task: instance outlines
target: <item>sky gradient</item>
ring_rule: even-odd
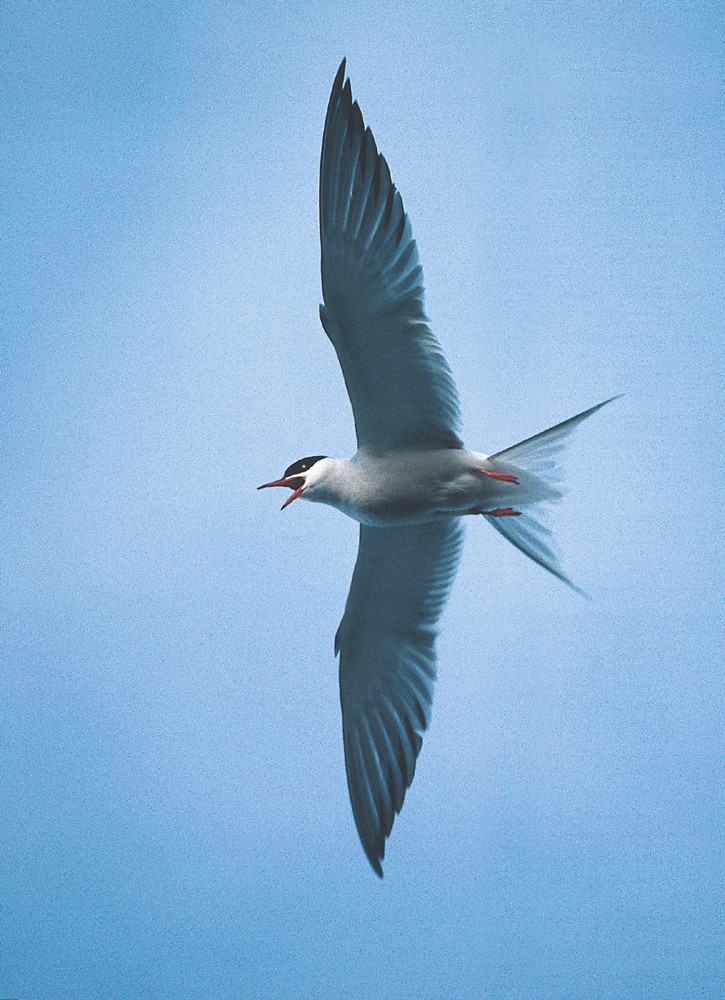
[[[373,3],[3,3],[0,15],[2,269],[0,347],[2,418],[0,633],[0,997],[40,1000],[188,997],[550,1000],[558,998],[714,999],[723,995],[723,508],[721,456],[723,399],[723,13],[716,3]],[[333,636],[344,607],[357,544],[357,526],[332,509],[298,503],[280,515],[277,495],[254,490],[304,454],[352,455],[353,421],[334,352],[321,329],[316,177],[327,96],[343,55],[358,100],[404,200],[421,253],[428,314],[460,388],[467,445],[491,454],[616,393],[625,394],[579,430],[567,464],[570,490],[555,519],[566,571],[593,599],[585,602],[473,518],[453,594],[442,620],[436,700],[414,782],[388,842],[382,883],[370,870],[357,839],[347,795]]]

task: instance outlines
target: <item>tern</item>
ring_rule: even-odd
[[[333,506],[360,523],[359,549],[344,613],[336,634],[346,774],[354,819],[365,854],[381,878],[385,843],[413,778],[423,735],[429,723],[436,670],[436,627],[456,574],[463,540],[462,517],[480,514],[523,553],[570,586],[553,549],[550,532],[537,517],[543,506],[561,498],[560,455],[571,433],[610,399],[492,456],[466,450],[459,435],[459,402],[451,372],[424,313],[422,273],[409,221],[387,165],[353,98],[343,59],[333,84],[323,133],[319,198],[323,305],[319,306],[322,325],[336,352],[352,406],[358,451],[348,460],[315,455],[293,462],[281,477],[258,488],[287,487],[292,490],[282,509],[298,498]]]

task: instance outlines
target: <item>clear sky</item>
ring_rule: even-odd
[[[103,998],[489,998],[497,1000],[720,998],[723,994],[723,490],[723,7],[708,3],[388,3],[104,3],[5,2],[0,9],[2,448],[0,783],[0,996],[36,1000]],[[566,570],[593,598],[587,603],[522,556],[480,519],[470,522],[463,562],[442,626],[434,718],[378,881],[358,845],[346,789],[333,639],[354,564],[358,527],[333,510],[298,503],[280,515],[278,495],[254,490],[305,454],[351,455],[353,422],[334,353],[319,324],[318,159],[327,98],[341,58],[402,195],[421,251],[428,313],[459,383],[468,445],[492,453],[616,393],[626,394],[580,429],[569,459],[570,492],[556,519]]]

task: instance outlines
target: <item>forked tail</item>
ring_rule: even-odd
[[[590,408],[575,416],[498,453],[489,457],[489,462],[501,461],[532,474],[548,485],[554,486],[562,480],[561,454],[567,446],[572,432],[587,418],[619,396],[615,396]],[[553,545],[553,532],[526,510],[521,517],[487,517],[490,524],[522,552],[583,596],[588,596],[569,579],[563,571]]]

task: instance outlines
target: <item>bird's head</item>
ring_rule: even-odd
[[[292,494],[281,507],[282,511],[295,499],[314,487],[315,483],[323,476],[327,456],[311,456],[296,461],[286,469],[283,478],[261,485],[258,489],[280,486],[289,488],[293,490]]]

